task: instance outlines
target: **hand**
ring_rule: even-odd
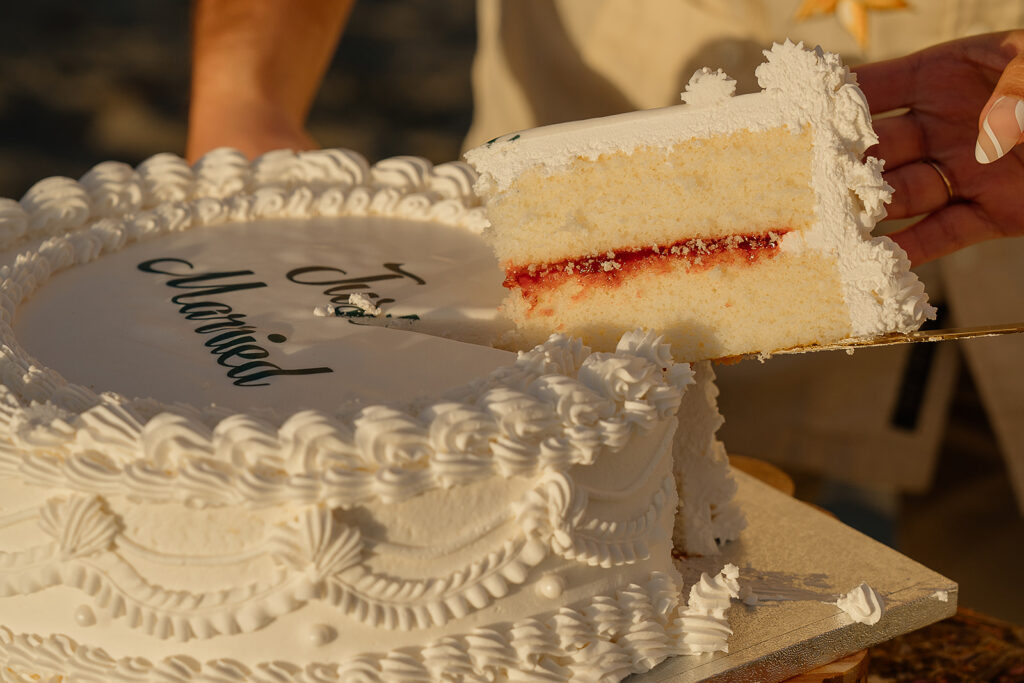
[[[237,149],[251,160],[268,151],[278,149],[289,149],[296,151],[316,149],[318,145],[301,124],[287,114],[283,107],[275,103],[265,103],[232,98],[216,105],[208,99],[193,101],[185,157],[191,162],[197,161],[203,154],[217,147],[231,147]]]
[[[1024,30],[967,38],[935,46],[905,57],[867,65],[855,69],[873,115],[906,107],[905,114],[876,120],[873,125],[881,141],[867,153],[886,160],[885,179],[895,190],[888,214],[891,219],[924,215],[923,219],[891,236],[906,252],[916,266],[980,241],[999,237],[1024,235],[1024,146],[1024,64]]]

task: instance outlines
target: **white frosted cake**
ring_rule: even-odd
[[[882,161],[861,156],[876,141],[867,104],[853,76],[835,55],[786,42],[765,52],[768,60],[756,70],[762,92],[734,97],[735,82],[720,72],[698,71],[677,106],[544,127],[503,136],[467,153],[466,158],[481,174],[476,190],[487,201],[490,240],[506,274],[504,312],[516,325],[518,343],[533,343],[553,332],[572,333],[597,349],[613,348],[621,332],[638,327],[664,330],[677,359],[692,360],[732,356],[915,329],[934,312],[903,251],[887,237],[870,237],[874,224],[883,217],[892,189],[881,178]]]
[[[671,551],[714,554],[717,541],[735,537],[744,522],[730,502],[734,488],[715,431],[720,424],[709,365],[673,364],[667,345],[651,332],[627,331],[607,353],[559,335],[520,355],[414,331],[420,329],[479,340],[495,333],[502,275],[480,233],[486,222],[471,190],[474,177],[468,166],[397,157],[372,166],[344,151],[269,154],[251,164],[234,151],[218,150],[191,167],[177,157],[159,154],[137,167],[102,163],[78,181],[57,177],[40,182],[19,202],[0,200],[0,241],[6,249],[0,277],[0,680],[147,681],[232,681],[617,680],[676,654],[720,647],[726,633],[720,607],[727,578],[708,579],[687,608]]]

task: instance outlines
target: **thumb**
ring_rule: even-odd
[[[984,164],[991,163],[1005,155],[1016,145],[1024,141],[1024,52],[1012,59],[1003,72],[990,98],[983,109],[979,121],[979,135],[975,150],[977,162]]]

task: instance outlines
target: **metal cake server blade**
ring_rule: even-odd
[[[995,325],[929,330],[921,330],[905,333],[891,333],[877,337],[848,339],[832,343],[804,345],[762,354],[762,357],[830,350],[841,350],[852,351],[860,348],[886,346],[909,343],[924,342],[933,342],[956,339],[966,339],[999,336],[1024,332],[1024,322]]]

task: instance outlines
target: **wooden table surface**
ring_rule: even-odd
[[[1024,681],[1024,628],[960,607],[954,616],[898,637],[789,679],[787,683],[852,683],[870,678],[879,683],[891,681]],[[793,496],[794,486],[791,478],[774,465],[755,458],[730,455],[731,465],[782,492]]]

